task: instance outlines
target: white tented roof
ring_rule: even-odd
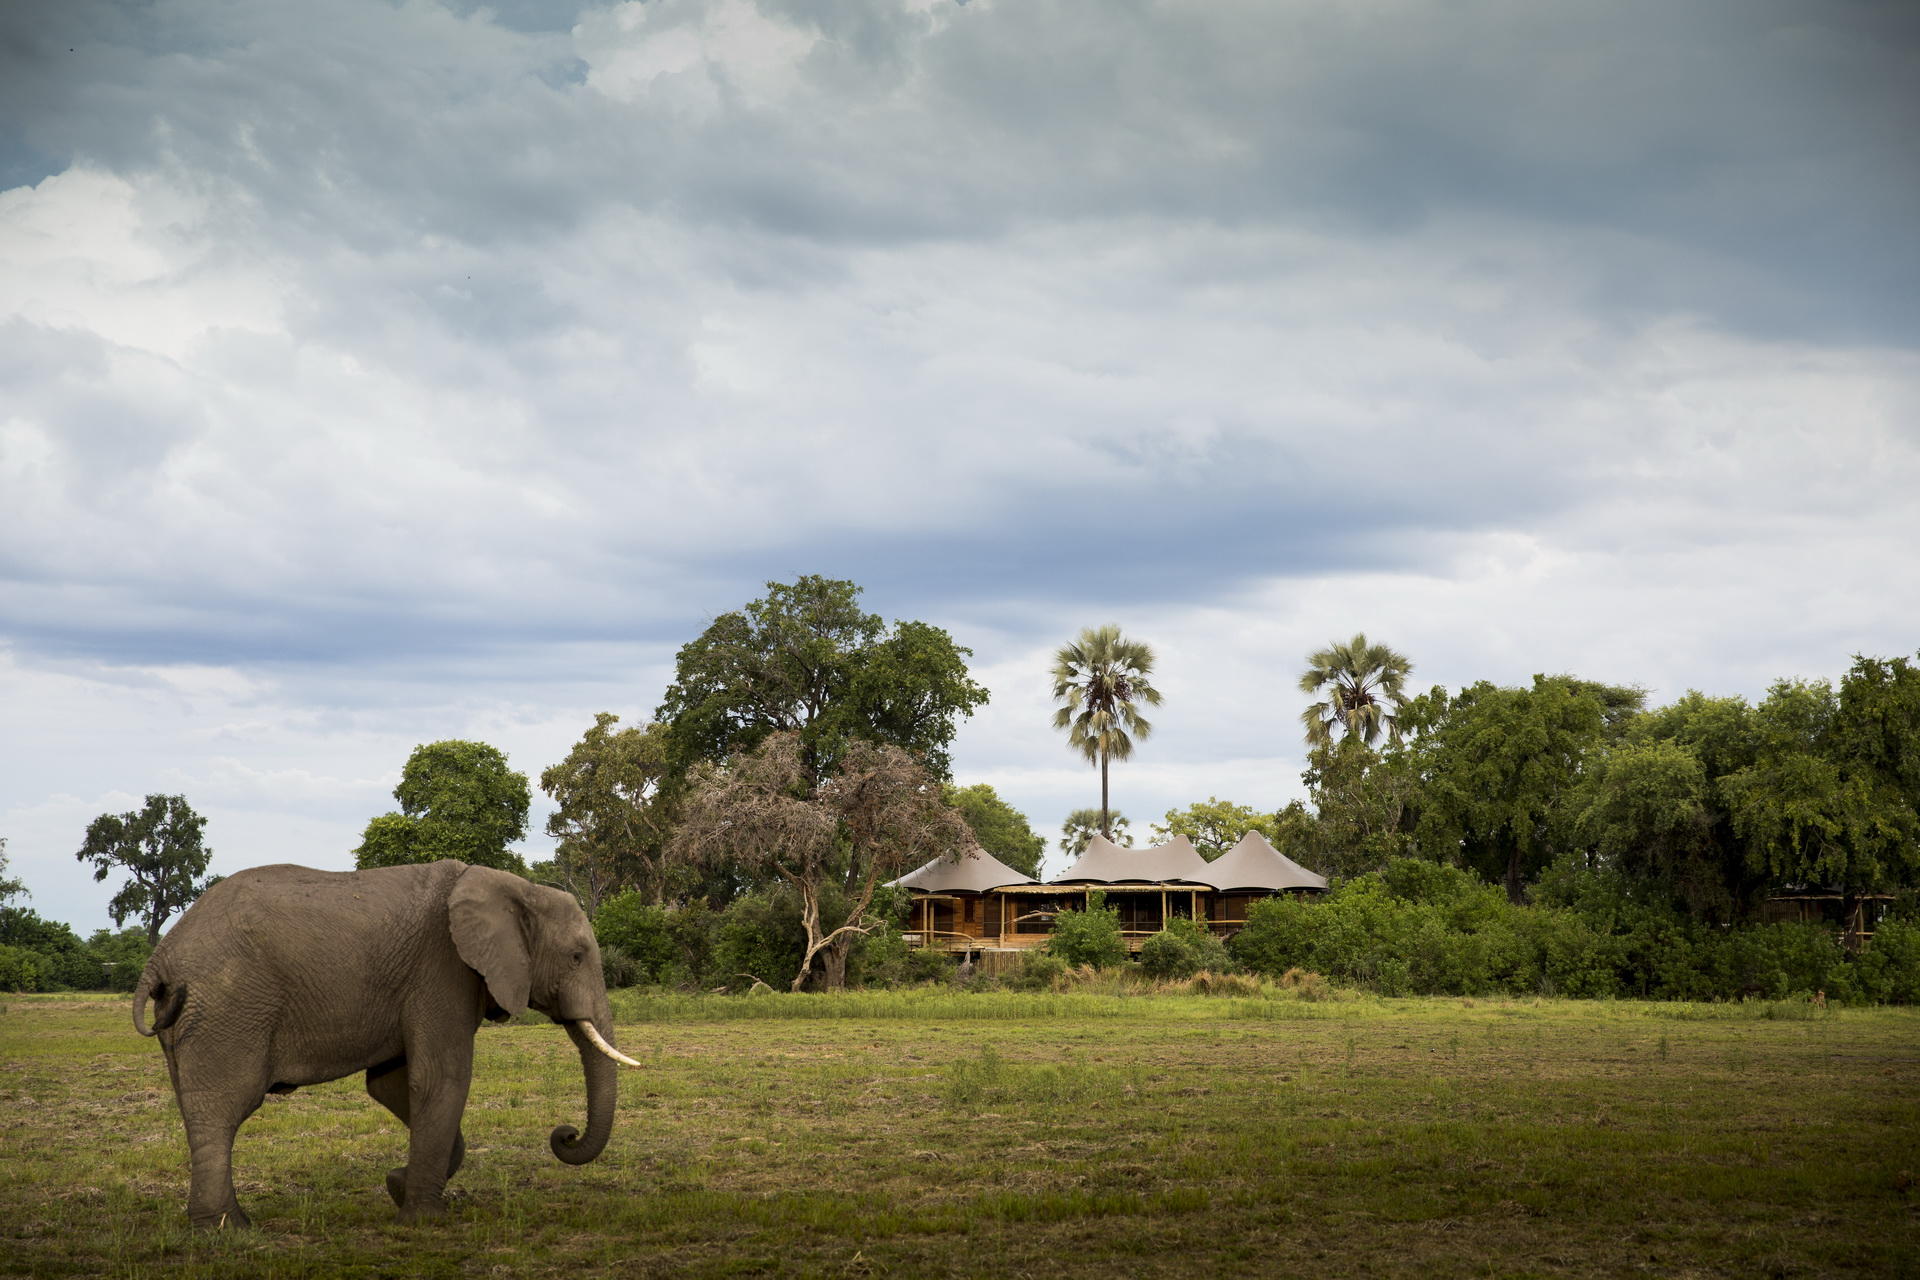
[[[1163,844],[1145,849],[1131,849],[1118,846],[1096,833],[1074,864],[1048,883],[1112,883],[1129,882],[1162,883],[1180,881],[1206,885],[1208,865],[1185,836],[1178,836]]]
[[[1252,890],[1327,889],[1326,877],[1307,870],[1280,853],[1258,832],[1248,831],[1235,846],[1206,867],[1206,881],[1220,891]]]
[[[969,853],[961,856],[937,858],[890,883],[895,886],[935,893],[966,892],[982,892],[1003,886],[1040,883],[1032,877],[1016,871],[977,846]]]

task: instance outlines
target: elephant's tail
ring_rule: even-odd
[[[186,994],[184,984],[171,985],[158,973],[150,960],[134,992],[132,1015],[135,1030],[141,1035],[150,1037],[171,1026],[178,1018],[183,1008]],[[146,1024],[145,1013],[150,997],[155,1003],[154,1023],[150,1029]]]

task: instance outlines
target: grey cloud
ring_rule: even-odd
[[[1353,8],[1260,4],[1113,10],[1094,24],[1074,5],[971,6],[939,23],[883,5],[765,6],[818,37],[802,96],[761,108],[726,96],[710,120],[687,119],[652,101],[611,102],[578,83],[560,21],[521,22],[532,9],[461,9],[464,21],[358,5],[247,15],[212,48],[237,15],[181,1],[122,29],[85,5],[68,25],[86,73],[64,77],[47,70],[58,43],[32,42],[21,88],[24,155],[95,154],[127,167],[165,156],[241,184],[279,234],[376,251],[424,227],[475,243],[534,242],[609,204],[651,209],[831,244],[999,235],[1024,221],[1138,215],[1312,227],[1395,237],[1451,211],[1483,211],[1573,230],[1607,230],[1554,269],[1635,313],[1687,310],[1772,332],[1912,338],[1920,279],[1920,161],[1907,141],[1920,123],[1920,17],[1902,5],[1774,3],[1550,9],[1508,2],[1400,11],[1389,24]],[[1661,246],[1710,259],[1704,269],[1648,271]],[[702,8],[659,6],[648,21],[692,20]]]

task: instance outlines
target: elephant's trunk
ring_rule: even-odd
[[[566,1028],[581,1057],[586,1086],[588,1109],[587,1131],[583,1137],[571,1124],[557,1127],[550,1136],[550,1145],[557,1158],[569,1164],[584,1164],[600,1156],[610,1136],[617,1093],[617,1067],[615,1062],[599,1050],[583,1028],[590,1025],[600,1037],[610,1043],[613,1029],[610,1007],[603,997],[590,1024],[585,1021],[566,1023]]]

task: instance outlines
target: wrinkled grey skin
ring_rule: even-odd
[[[192,1151],[189,1218],[201,1227],[248,1225],[232,1188],[231,1151],[235,1131],[269,1094],[365,1071],[367,1092],[410,1128],[408,1161],[385,1179],[403,1222],[444,1213],[444,1186],[463,1161],[461,1119],[470,1084],[474,1037],[483,1018],[503,1019],[530,1006],[564,1023],[586,1018],[612,1044],[613,1027],[596,943],[584,914],[572,896],[502,871],[447,861],[339,874],[280,864],[242,871],[209,889],[161,940],[136,989],[132,1014],[137,1031],[160,1038]],[[587,1134],[562,1124],[549,1137],[557,1158],[576,1165],[596,1158],[609,1138],[616,1094],[615,1066],[570,1025],[567,1030],[581,1054],[588,1098]],[[155,1007],[154,1030],[144,1024],[149,999]]]

